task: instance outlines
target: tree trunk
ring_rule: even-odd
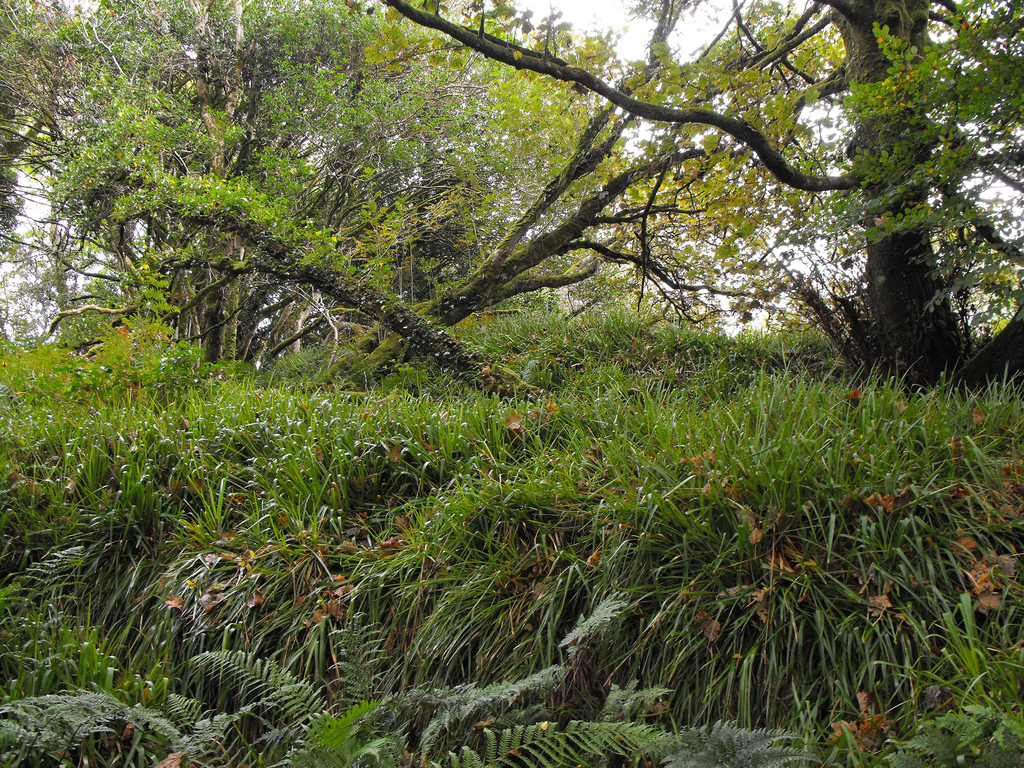
[[[933,274],[932,248],[927,233],[915,230],[890,234],[867,244],[867,262],[868,304],[884,366],[914,384],[933,384],[943,372],[950,372],[962,362],[964,347],[956,317],[948,300],[941,296],[943,287]]]
[[[881,364],[913,384],[933,384],[943,372],[950,372],[963,362],[966,346],[950,303],[943,295],[944,287],[934,272],[935,256],[928,231],[922,228],[892,232],[868,241],[867,248],[866,276],[868,285],[868,306],[881,354]],[[878,45],[874,24],[887,27],[891,35],[921,48],[927,43],[928,0],[856,0],[843,8],[840,25],[846,50],[850,80],[859,84],[884,81],[892,64]],[[856,125],[853,149],[871,157],[893,149],[897,139],[886,127],[864,119]],[[885,211],[873,211],[870,217],[894,220],[911,203],[909,199],[896,201]],[[884,181],[867,190],[866,201],[883,191]],[[866,221],[863,226],[871,226],[876,221]]]
[[[1020,378],[1024,377],[1024,307],[1011,320],[1007,326],[976,354],[969,364],[959,371],[954,380],[958,384],[969,387],[978,387],[987,383]]]

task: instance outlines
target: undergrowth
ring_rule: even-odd
[[[108,694],[124,704],[163,711],[174,695],[201,702],[205,713],[237,711],[239,693],[194,663],[208,653],[241,652],[322,691],[324,710],[335,714],[408,691],[449,691],[521,681],[556,666],[570,671],[545,702],[549,723],[594,722],[619,690],[666,690],[647,720],[672,729],[735,722],[739,728],[795,731],[828,763],[868,766],[918,733],[918,725],[975,707],[1006,714],[1021,700],[1024,631],[1018,563],[1024,506],[1021,400],[1012,386],[968,394],[944,390],[910,393],[888,383],[848,380],[811,335],[718,337],[619,317],[587,321],[529,317],[497,320],[461,330],[465,341],[548,391],[538,402],[499,401],[418,369],[366,394],[279,386],[200,367],[179,350],[174,381],[159,385],[152,361],[126,362],[107,388],[74,371],[92,364],[47,351],[9,356],[0,376],[0,604],[5,636],[0,652],[4,705],[78,689]],[[622,601],[621,618],[569,664],[564,638],[612,594]],[[255,739],[274,725],[256,711],[232,724]]]

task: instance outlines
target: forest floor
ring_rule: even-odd
[[[510,317],[462,329],[463,340],[545,392],[539,400],[506,401],[453,384],[442,372],[405,365],[369,393],[354,393],[330,381],[329,350],[300,353],[263,372],[198,365],[194,352],[121,334],[91,361],[53,350],[7,353],[0,371],[0,748],[4,765],[328,765],[554,765],[571,758],[592,765],[691,765],[696,748],[744,752],[745,766],[790,764],[793,755],[758,728],[784,729],[812,765],[875,766],[1020,765],[1024,735],[1021,713],[1024,631],[1019,553],[1024,549],[1024,412],[1019,391],[1006,385],[968,394],[944,388],[911,392],[889,382],[850,377],[813,333],[723,336],[615,315],[602,318]]]

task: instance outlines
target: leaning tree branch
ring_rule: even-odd
[[[78,316],[92,312],[99,314],[114,316],[130,315],[138,311],[138,307],[116,308],[108,308],[90,304],[74,309],[61,311],[55,317],[48,328],[47,338],[54,334],[62,320],[74,316]]]
[[[303,248],[313,247],[312,236],[277,234],[244,217],[221,211],[206,213],[180,213],[195,225],[216,227],[223,232],[237,235],[253,245],[244,262],[233,263],[226,259],[210,266],[220,271],[233,273],[258,272],[271,275],[285,282],[304,283],[373,319],[383,327],[400,336],[417,351],[432,357],[443,367],[454,372],[482,389],[504,395],[532,393],[533,389],[513,376],[488,365],[476,354],[468,350],[448,332],[419,314],[399,298],[387,295],[354,280],[329,266],[317,262],[321,259],[304,257]]]
[[[415,8],[402,0],[381,0],[418,25],[437,30],[493,60],[519,70],[528,70],[563,81],[576,83],[596,93],[625,111],[645,119],[673,124],[699,124],[718,129],[750,147],[774,176],[783,183],[794,188],[814,192],[851,189],[859,186],[859,179],[849,176],[815,176],[803,173],[791,165],[782,153],[773,147],[769,139],[746,120],[731,117],[707,109],[671,107],[642,101],[607,83],[587,70],[559,62],[549,56],[533,53],[527,56],[520,47],[488,35],[480,36],[477,31]]]

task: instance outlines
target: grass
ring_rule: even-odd
[[[177,692],[226,708],[233,694],[188,665],[203,652],[231,649],[268,659],[350,705],[338,685],[340,669],[362,668],[367,699],[426,685],[449,686],[517,679],[566,660],[560,641],[609,594],[628,601],[626,619],[585,654],[551,703],[565,719],[599,711],[613,684],[672,689],[659,717],[681,725],[707,725],[723,719],[796,731],[828,760],[867,766],[888,736],[909,736],[923,712],[926,690],[946,685],[959,701],[1009,706],[1019,700],[1024,630],[1016,557],[1024,544],[1021,436],[1024,415],[1018,391],[1004,386],[969,395],[941,390],[912,394],[884,382],[849,382],[811,335],[718,337],[614,316],[590,321],[522,316],[463,329],[466,341],[548,390],[541,402],[510,402],[451,387],[443,378],[405,373],[385,388],[360,396],[209,374],[176,389],[153,387],[87,388],[68,362],[9,360],[0,417],[0,573],[9,642],[0,662],[9,699],[92,685],[148,704]],[[54,660],[101,636],[100,656],[47,673]],[[355,616],[373,631],[374,643],[343,651]]]

